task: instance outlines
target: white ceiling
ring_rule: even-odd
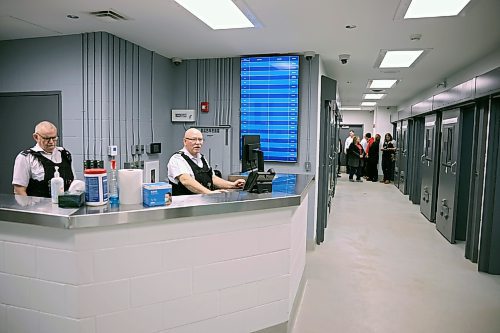
[[[263,26],[255,29],[223,30],[214,31],[171,0],[85,0],[0,0],[0,40],[72,34],[84,32],[105,31],[135,43],[169,58],[178,57],[186,59],[224,57],[258,54],[314,52],[321,55],[327,74],[338,81],[342,105],[359,105],[363,93],[369,92],[366,87],[369,79],[395,78],[402,80],[397,86],[389,90],[387,96],[379,102],[379,106],[397,106],[500,47],[500,0],[472,0],[459,16],[451,17],[404,20],[395,17],[401,0],[245,0],[246,5]],[[373,67],[381,50],[419,48],[431,49],[412,69],[403,69],[395,73],[385,73]],[[105,23],[87,13],[94,11],[111,9],[131,18],[127,21]],[[342,65],[337,56],[344,53],[352,55],[347,65]],[[408,36],[415,33],[422,34],[421,40],[412,42]],[[79,20],[71,20],[65,17],[69,14],[79,15]],[[350,24],[357,25],[356,29],[349,30],[344,27]]]

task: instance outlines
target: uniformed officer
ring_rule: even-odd
[[[14,188],[14,194],[35,196],[40,197],[50,197],[50,180],[54,177],[55,165],[59,167],[59,172],[64,181],[64,190],[67,191],[74,178],[71,155],[68,151],[61,147],[57,147],[58,136],[57,135],[57,128],[51,123],[47,121],[43,121],[36,125],[33,137],[36,142],[35,146],[23,151],[17,155],[14,166],[12,183]]]
[[[202,194],[216,193],[223,192],[219,189],[230,189],[241,188],[245,185],[245,180],[241,179],[231,182],[225,180],[215,175],[211,168],[204,157],[200,152],[204,141],[202,133],[198,129],[192,128],[186,131],[184,137],[184,147],[173,155],[168,162],[168,178],[172,186],[173,195]]]

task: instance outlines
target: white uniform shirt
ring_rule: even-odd
[[[175,184],[179,182],[177,178],[182,174],[189,174],[194,180],[195,178],[194,173],[192,169],[188,163],[181,154],[174,154],[170,159],[167,166],[168,170],[168,177],[169,181]],[[203,163],[201,159],[201,154],[199,153],[195,156],[192,155],[184,148],[180,150],[196,164],[200,167],[203,167]]]
[[[349,136],[345,141],[344,152],[346,155],[347,153],[347,151],[350,145],[353,141],[353,138]]]
[[[360,143],[363,149],[363,151],[366,151],[366,148],[368,144],[367,140],[364,138],[363,138]]]
[[[39,162],[37,158],[31,154],[23,155],[20,152],[16,157],[14,166],[12,184],[27,187],[31,178],[35,180],[42,181],[45,176],[43,165]],[[61,153],[62,147],[56,147],[52,153],[46,153],[38,144],[31,148],[33,151],[40,152],[45,157],[55,163],[61,163],[62,161]]]

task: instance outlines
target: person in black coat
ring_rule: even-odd
[[[374,142],[370,144],[368,151],[367,162],[368,180],[370,180],[374,182],[378,181],[378,170],[379,156],[380,144],[381,136],[378,134],[376,134]]]
[[[394,178],[394,166],[395,162],[396,145],[392,138],[392,135],[389,133],[385,133],[385,138],[382,149],[382,167],[384,175],[383,182],[388,185]]]

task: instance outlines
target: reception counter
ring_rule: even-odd
[[[308,193],[313,190],[312,177],[307,175],[278,175],[273,183],[273,193],[257,194],[239,191],[217,194],[174,197],[171,206],[146,208],[141,205],[124,205],[114,208],[108,206],[62,209],[43,198],[0,195],[0,332],[105,333],[258,332],[285,332],[298,295],[305,263]]]

